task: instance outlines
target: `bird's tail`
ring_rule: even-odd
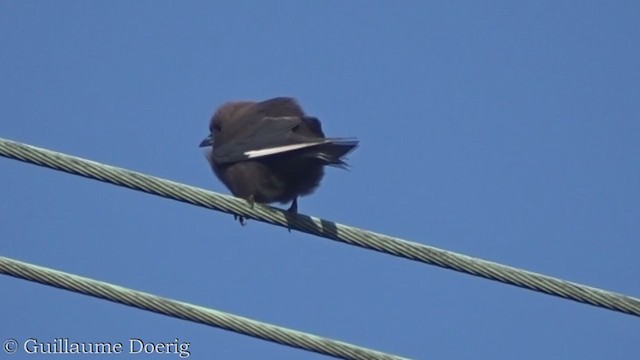
[[[329,138],[324,142],[311,148],[306,149],[305,157],[310,157],[318,159],[322,161],[327,165],[345,169],[348,168],[348,164],[344,161],[346,160],[345,156],[352,152],[358,147],[359,143],[356,139],[350,138]]]

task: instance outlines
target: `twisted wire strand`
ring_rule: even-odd
[[[121,186],[215,210],[244,217],[303,232],[340,242],[472,275],[587,304],[640,317],[640,299],[625,295],[599,289],[488,261],[393,237],[301,214],[293,216],[284,211],[259,204],[251,208],[243,200],[183,184],[124,169],[102,164],[92,161],[0,138],[0,155],[9,158]]]
[[[0,273],[27,280],[99,298],[148,311],[215,327],[284,345],[343,359],[366,360],[400,360],[405,358],[349,344],[335,340],[321,337],[261,322],[239,316],[170,299],[67,273],[27,263],[4,257],[0,257]]]

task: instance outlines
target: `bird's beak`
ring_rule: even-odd
[[[205,147],[212,146],[213,142],[212,136],[210,135],[204,139],[200,144],[199,147]]]

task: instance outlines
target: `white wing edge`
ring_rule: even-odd
[[[325,143],[330,142],[330,140],[322,140],[320,141],[294,144],[275,147],[248,151],[243,154],[249,158],[253,158],[267,156],[287,152],[291,151],[315,146]]]

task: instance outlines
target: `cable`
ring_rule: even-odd
[[[207,325],[269,341],[309,351],[344,359],[371,360],[399,360],[404,358],[317,336],[253,320],[239,316],[170,299],[63,272],[0,256],[0,273],[54,287],[111,301],[117,303],[177,318]]]
[[[515,268],[380,234],[300,214],[292,216],[281,210],[258,204],[251,208],[243,200],[128,170],[102,164],[92,161],[0,138],[0,155],[6,157],[125,187],[215,210],[237,215],[304,232],[337,241],[457,271],[599,307],[634,315],[640,317],[640,299],[587,286]]]

